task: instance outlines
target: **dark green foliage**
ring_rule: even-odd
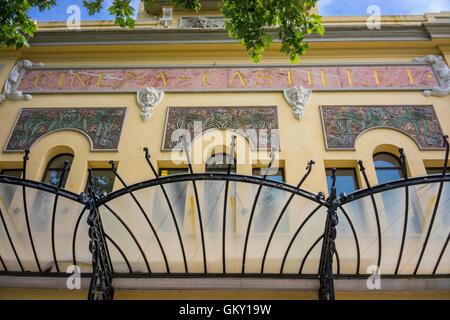
[[[243,44],[254,62],[260,61],[263,52],[268,48],[274,39],[270,32],[277,35],[281,43],[281,51],[287,55],[292,63],[298,63],[301,56],[308,47],[308,43],[304,41],[305,35],[315,32],[321,35],[325,34],[321,16],[309,12],[315,5],[318,0],[222,0],[217,2],[219,9],[226,19],[225,25],[230,37],[236,38],[239,42]],[[13,47],[17,49],[28,45],[28,38],[32,36],[36,28],[33,22],[27,14],[28,10],[32,7],[37,7],[41,10],[49,9],[55,4],[55,0],[0,0],[0,41],[3,47]],[[111,15],[115,16],[115,23],[122,27],[135,28],[135,22],[133,18],[134,10],[130,5],[130,0],[114,0],[112,6],[108,8]],[[167,0],[170,4],[191,11],[199,11],[201,7],[200,0]],[[87,8],[90,16],[101,11],[103,0],[83,0],[83,5]],[[145,9],[150,10],[156,0],[144,0]]]

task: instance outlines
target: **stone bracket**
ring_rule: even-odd
[[[151,118],[153,110],[161,101],[164,95],[164,91],[156,89],[152,87],[146,87],[146,88],[137,92],[137,102],[141,107],[142,111],[141,112],[141,116],[144,121],[148,121]]]
[[[431,89],[432,90],[426,90],[422,92],[426,96],[431,96],[429,95],[443,97],[449,95],[450,91],[450,70],[449,68],[441,56],[429,55],[421,58],[415,58],[414,61],[419,62],[425,62],[431,65],[436,75],[438,81],[440,85]]]
[[[18,61],[12,69],[5,82],[4,89],[0,97],[0,104],[4,102],[6,99],[15,100],[31,100],[32,97],[31,94],[23,94],[21,90],[17,90],[23,76],[28,69],[33,66],[43,66],[42,62],[38,63],[34,63],[29,60],[22,60]]]
[[[305,112],[305,108],[310,99],[313,91],[309,88],[299,87],[293,87],[291,88],[287,88],[283,90],[284,96],[286,100],[293,109],[293,113],[295,117],[300,121],[303,117]]]

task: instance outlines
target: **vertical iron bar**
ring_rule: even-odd
[[[23,197],[23,201],[25,214],[25,218],[27,227],[28,234],[32,249],[35,261],[38,268],[39,272],[43,272],[42,271],[37,255],[32,235],[29,219],[26,197],[26,189],[24,184],[22,187]],[[27,179],[26,178],[26,170],[27,160],[29,159],[29,155],[30,151],[29,150],[25,150],[25,154],[23,158],[23,180]]]
[[[129,273],[133,273],[131,266],[123,251],[111,237],[106,233],[104,233],[105,239],[109,240],[112,244],[119,252],[124,260],[128,268],[129,272]]]
[[[14,244],[12,240],[5,220],[3,216],[3,214],[1,208],[0,209],[0,217],[4,226],[6,234],[8,238],[10,244],[15,256],[20,267],[22,272],[24,272],[25,271],[22,264],[20,259],[15,248]]]
[[[112,285],[112,271],[107,246],[106,239],[104,234],[101,220],[96,201],[93,184],[92,169],[89,169],[89,176],[88,180],[89,184],[88,190],[90,198],[86,204],[90,212],[87,221],[89,228],[89,233],[90,240],[89,245],[89,249],[92,254],[92,272],[90,285],[88,295],[88,300],[112,300],[114,296],[114,289]]]
[[[397,263],[394,274],[397,275],[399,270],[403,253],[406,237],[408,221],[409,205],[409,190],[407,185],[405,188],[405,213],[404,224],[403,228],[401,245],[398,259]],[[404,177],[405,182],[408,179],[407,174],[406,166],[406,162],[403,148],[399,148],[399,150],[402,166],[402,170]]]
[[[320,241],[321,240],[324,238],[324,234],[322,234],[313,244],[309,249],[305,255],[303,259],[298,273],[301,274],[305,263],[308,257],[311,252]]]
[[[168,273],[170,273],[170,270],[166,254],[158,235],[156,230],[147,215],[140,203],[131,191],[129,193],[137,205],[145,219],[147,223],[150,227],[156,239],[163,256],[167,272]],[[114,161],[113,162],[112,160],[108,162],[111,164],[112,170],[114,174],[120,181],[125,188],[126,189],[128,189],[128,186],[118,173]]]
[[[136,237],[128,226],[120,217],[116,212],[105,203],[104,202],[103,206],[108,209],[111,214],[119,221],[126,230],[131,237],[135,243],[143,258],[146,265],[146,267],[149,273],[152,273],[149,263],[144,251],[138,241]]]
[[[334,292],[333,273],[332,267],[333,263],[333,256],[336,252],[335,243],[334,241],[336,237],[336,225],[338,224],[337,209],[339,205],[339,200],[336,199],[336,189],[335,185],[336,181],[336,169],[332,168],[332,179],[331,194],[327,201],[329,205],[327,213],[327,217],[325,226],[324,237],[319,267],[319,277],[320,281],[319,298],[321,300],[335,300]]]
[[[378,244],[378,254],[377,265],[379,269],[381,265],[382,247],[382,243],[381,228],[379,216],[377,207],[374,195],[371,193],[370,195],[375,214],[377,228]],[[373,190],[370,184],[365,171],[365,166],[364,168],[363,163],[360,159],[358,162],[360,169],[360,170],[363,175],[366,185],[369,190]]]
[[[448,244],[450,237],[450,232],[449,235],[448,235],[445,243],[441,251],[437,261],[433,270],[432,274],[435,275],[436,272],[441,260],[444,253]]]
[[[252,208],[247,227],[246,237],[245,238],[243,255],[242,266],[242,273],[245,273],[246,255],[248,244],[249,235],[251,230],[252,223],[257,203],[263,186],[261,182],[258,187],[258,189],[253,202]],[[265,175],[264,175],[262,179],[266,181],[267,174],[273,163],[275,154],[275,150],[273,149],[270,156],[271,160],[269,164]]]
[[[75,251],[76,253],[76,238],[80,221],[86,210],[86,204],[85,202],[85,206],[83,209],[80,213],[79,217],[78,217],[76,222],[72,239],[72,253],[73,265],[77,265],[76,256]]]
[[[3,267],[4,271],[8,271],[8,270],[1,256],[0,257],[0,261]]]
[[[199,201],[198,193],[196,185],[195,180],[192,180],[194,192],[199,220],[199,225],[201,236],[202,249],[203,257],[204,269],[204,273],[207,273],[207,269],[206,250],[204,236],[202,219]],[[189,168],[191,174],[193,174],[193,171],[191,162],[188,149],[186,137],[182,136],[183,143],[183,147],[186,155]]]
[[[224,206],[223,211],[223,215],[222,238],[222,267],[223,273],[226,273],[226,254],[225,250],[226,234],[226,221],[227,205],[228,191],[229,185],[229,181],[228,179],[225,183]],[[232,137],[231,147],[231,151],[226,160],[228,165],[227,170],[227,175],[230,175],[231,169],[232,164],[234,163],[234,156],[235,141],[236,137],[234,134]]]
[[[103,225],[102,219],[99,210],[98,212],[98,207],[97,207],[100,230],[101,235],[104,240],[105,244],[105,251],[107,259],[107,262],[109,266],[109,270],[111,271],[111,274],[114,274],[114,271],[111,259],[111,254],[110,256],[109,248],[107,244],[105,234],[106,234],[104,230]]]
[[[342,206],[339,206],[339,207],[344,215],[344,216],[348,222],[351,228],[355,241],[357,253],[357,261],[356,274],[360,274],[360,250],[359,243],[356,231],[352,222],[350,218],[347,213]]]
[[[180,244],[182,252],[183,260],[184,264],[185,272],[188,273],[188,269],[186,256],[181,234],[175,215],[173,208],[167,193],[163,185],[159,184],[167,203],[173,220],[175,225],[177,234]],[[152,163],[151,164],[150,156],[148,148],[144,147],[145,156],[146,160],[157,180],[158,178],[159,180],[159,176]]]
[[[292,193],[282,209],[273,227],[266,245],[262,260],[261,267],[261,273],[263,273],[266,259],[267,253],[275,232],[281,219],[286,211],[295,194]],[[308,164],[306,168],[307,171],[298,184],[296,188],[299,189],[303,183],[309,175],[312,169],[312,165],[315,163],[312,159]]]
[[[52,253],[54,262],[56,269],[56,270],[59,274],[60,271],[56,256],[55,241],[55,223],[56,211],[58,200],[58,194],[59,193],[56,193],[54,201],[53,210],[51,222],[51,233]],[[64,164],[61,176],[58,183],[57,190],[59,192],[60,189],[62,184],[67,167],[70,163],[66,160],[65,159]]]
[[[320,203],[305,219],[296,231],[293,236],[289,243],[282,260],[282,263],[280,269],[280,274],[282,274],[287,257],[292,246],[297,236],[302,229],[303,227],[306,223],[322,206]]]
[[[435,205],[433,211],[433,212],[428,230],[425,239],[424,243],[422,247],[420,255],[413,274],[416,275],[416,274],[418,270],[429,239],[437,212],[442,192],[444,184],[443,180],[442,182],[441,180],[439,187]],[[447,168],[449,152],[449,144],[447,140],[449,136],[444,136],[443,139],[443,143],[446,148],[444,163],[444,166],[442,175],[445,176]]]

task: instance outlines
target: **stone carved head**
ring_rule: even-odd
[[[312,90],[308,88],[300,87],[293,87],[284,90],[284,95],[287,101],[293,108],[294,116],[299,120],[303,119],[304,113],[304,108],[311,98]]]
[[[162,100],[164,93],[162,90],[159,90],[152,87],[149,87],[137,92],[137,103],[141,106],[142,110],[141,115],[144,121],[148,121],[152,115],[153,108]]]

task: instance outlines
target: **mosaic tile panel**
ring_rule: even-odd
[[[248,140],[253,150],[269,150],[274,146],[277,150],[279,145],[278,128],[278,120],[277,107],[273,106],[257,106],[253,107],[168,107],[162,150],[171,150],[180,149],[178,135],[179,129],[183,129],[188,131],[192,141],[202,132],[212,129],[225,129],[234,130],[244,135]],[[195,130],[195,122],[200,124],[199,129]]]
[[[321,106],[321,112],[326,144],[327,149],[354,149],[356,141],[361,134],[369,129],[378,128],[392,128],[400,131],[406,134],[416,142],[420,149],[443,149],[442,138],[443,133],[432,105],[410,105],[388,106],[350,106],[343,105],[339,106]]]
[[[121,108],[28,108],[22,109],[6,145],[5,151],[18,152],[30,149],[37,140],[46,135],[52,132],[63,130],[75,130],[81,132],[89,138],[92,151],[118,151],[123,124],[126,112],[126,107]]]

